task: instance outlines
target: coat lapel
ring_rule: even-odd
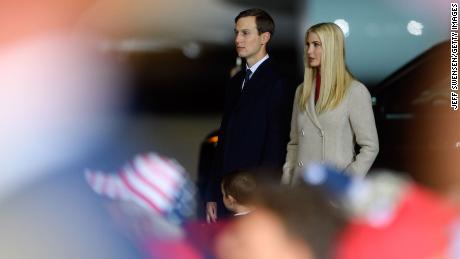
[[[254,73],[251,78],[248,82],[246,82],[244,87],[240,93],[238,101],[236,107],[237,110],[241,104],[248,98],[250,92],[255,91],[260,87],[264,87],[263,81],[266,70],[269,69],[270,58],[269,58],[262,63]],[[238,80],[239,84],[239,89],[241,89],[241,86],[243,82],[244,76],[244,74],[240,80]]]
[[[266,70],[269,69],[270,62],[270,57],[261,64],[260,65],[251,77],[251,78],[245,85],[242,92],[244,93],[253,90],[259,86],[263,86],[263,84],[259,83],[263,80]]]
[[[310,94],[308,103],[307,108],[307,113],[313,123],[317,128],[321,130],[322,128],[318,118],[317,113],[315,107],[315,100],[314,100],[316,88],[312,88],[312,90]]]

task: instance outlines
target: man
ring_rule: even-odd
[[[262,167],[274,169],[280,169],[284,162],[290,122],[289,108],[292,104],[288,101],[289,97],[284,81],[277,68],[267,52],[267,45],[273,35],[275,26],[273,20],[268,13],[260,9],[250,9],[240,13],[235,19],[235,43],[238,56],[245,59],[246,67],[229,80],[226,89],[226,95],[224,113],[221,124],[216,158],[214,164],[215,172],[207,188],[207,200],[206,209],[208,222],[216,222],[218,209],[220,214],[225,213],[219,189],[222,177],[232,171]],[[280,178],[279,174],[274,178]]]

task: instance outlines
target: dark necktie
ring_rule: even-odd
[[[251,77],[252,71],[249,69],[246,70],[244,85],[243,83],[242,89],[243,87],[244,89],[244,87],[248,82],[250,79],[250,75]]]

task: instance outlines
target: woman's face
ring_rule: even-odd
[[[322,45],[320,39],[317,34],[313,32],[309,32],[307,35],[306,48],[308,65],[311,67],[320,67],[321,63]]]

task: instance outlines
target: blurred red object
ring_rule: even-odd
[[[184,229],[186,233],[186,237],[174,239],[168,238],[163,239],[157,238],[153,238],[147,239],[144,243],[145,250],[149,258],[156,259],[194,259],[215,258],[215,241],[218,235],[227,229],[231,225],[231,221],[223,220],[216,223],[210,224],[200,221],[192,221],[185,224]]]
[[[367,222],[359,221],[352,222],[345,230],[339,239],[337,252],[334,258],[339,259],[378,259],[382,258],[401,259],[446,258],[452,258],[451,250],[454,234],[454,224],[458,223],[459,215],[459,209],[439,196],[419,186],[413,185],[409,186],[397,209],[393,218],[388,224],[381,226],[373,226]]]

